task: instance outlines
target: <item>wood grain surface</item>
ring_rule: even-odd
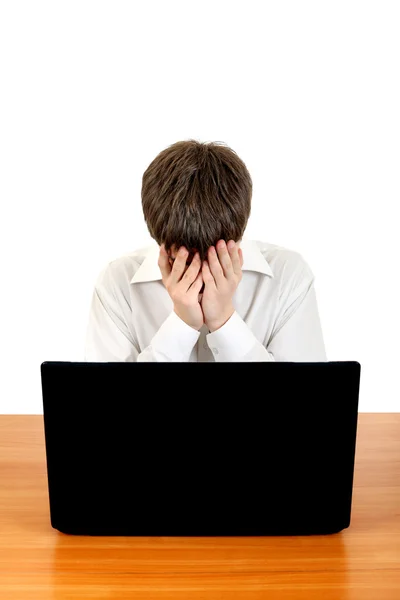
[[[129,599],[224,599],[359,600],[400,600],[400,413],[359,413],[351,525],[340,533],[326,536],[217,538],[127,537],[81,537],[65,535],[52,528],[50,523],[43,421],[43,415],[0,415],[0,600]]]

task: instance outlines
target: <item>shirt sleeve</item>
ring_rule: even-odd
[[[313,280],[304,288],[293,292],[284,311],[275,327],[268,345],[268,349],[274,356],[276,361],[297,362],[327,362],[327,358],[318,308],[316,294]]]
[[[192,328],[182,321],[173,310],[153,337],[149,346],[140,351],[140,347],[127,324],[129,314],[122,292],[114,282],[111,268],[107,267],[100,274],[93,293],[86,336],[84,357],[85,362],[168,362],[177,361],[188,362],[193,348],[200,336],[200,332]],[[125,302],[125,311],[121,308]]]
[[[141,354],[138,358],[138,362],[189,362],[191,353],[200,336],[200,332],[189,326],[173,311],[172,311],[153,337],[151,343]]]
[[[216,362],[222,361],[239,362],[255,361],[260,362],[268,361],[303,362],[325,362],[327,361],[313,280],[307,287],[293,292],[283,312],[278,319],[277,324],[266,347],[258,340],[236,311],[226,323],[219,329],[207,335],[207,341],[213,353]]]
[[[110,293],[105,291],[103,288],[99,289],[95,288],[93,293],[86,336],[85,349],[85,362],[136,362],[140,352],[132,337],[126,324],[118,309],[118,305]]]

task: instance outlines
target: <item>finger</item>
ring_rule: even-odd
[[[163,243],[160,247],[160,252],[158,261],[158,265],[160,269],[162,276],[163,281],[167,281],[166,280],[170,274],[171,270],[171,267],[169,261],[167,252],[166,252],[164,244]]]
[[[241,263],[238,246],[235,244],[234,240],[230,240],[227,245],[229,254],[230,255],[234,273],[237,275],[239,275],[241,271]]]
[[[241,269],[243,266],[244,261],[243,257],[243,253],[241,248],[238,249],[238,250],[240,257],[241,265]]]
[[[216,250],[214,246],[211,246],[208,251],[208,267],[214,279],[217,286],[220,286],[225,278],[224,272],[221,264]]]
[[[212,286],[216,287],[216,283],[213,275],[210,269],[209,263],[206,259],[203,263],[202,268],[202,273],[204,282],[206,287],[208,287]]]
[[[219,240],[216,245],[218,254],[219,261],[223,269],[224,276],[228,279],[232,279],[234,276],[234,271],[232,263],[231,257],[226,244],[224,240]]]
[[[189,267],[187,269],[182,278],[181,282],[185,292],[187,292],[191,286],[194,282],[198,274],[201,269],[201,264],[200,257],[198,252],[196,252]]]
[[[195,280],[191,285],[188,291],[188,295],[190,294],[196,296],[197,296],[203,284],[203,280],[202,271],[200,270]]]
[[[185,269],[186,263],[186,259],[189,253],[183,245],[179,250],[173,264],[170,276],[170,281],[172,285],[176,285],[181,279]]]

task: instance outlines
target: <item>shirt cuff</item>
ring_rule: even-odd
[[[169,362],[188,362],[192,351],[200,336],[200,332],[189,326],[173,311],[172,311],[152,339],[151,344],[152,350],[163,355]]]
[[[242,360],[244,356],[248,354],[254,346],[257,340],[252,332],[237,312],[236,310],[222,327],[206,336],[207,342],[213,354],[216,361],[226,361],[233,362]]]

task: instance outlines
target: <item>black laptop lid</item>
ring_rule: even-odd
[[[360,366],[358,362],[294,363],[273,362],[227,363],[99,363],[43,362],[41,369],[51,525],[66,533],[93,535],[299,535],[332,533],[349,526],[350,519],[359,394]]]

